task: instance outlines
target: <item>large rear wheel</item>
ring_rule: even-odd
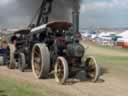
[[[54,73],[55,79],[57,83],[64,84],[67,79],[69,75],[69,71],[68,64],[65,58],[63,57],[58,57],[56,63],[55,62],[55,67],[54,71],[56,71]]]
[[[48,76],[49,71],[50,67],[50,56],[48,48],[45,44],[37,44],[33,47],[32,52],[32,70],[35,77],[39,79],[43,78],[47,78]]]
[[[15,56],[14,58],[15,46],[13,44],[9,44],[7,48],[7,67],[10,69],[14,69],[15,67]]]
[[[100,67],[99,66],[96,62],[96,61],[95,57],[91,56],[89,58],[88,56],[85,62],[85,73],[87,78],[92,81],[95,82],[99,79],[100,74],[99,70],[100,72]]]

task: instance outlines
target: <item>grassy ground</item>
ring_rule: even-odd
[[[106,47],[98,46],[88,43],[83,43],[85,44],[89,46],[90,46],[90,48],[86,50],[86,54],[84,55],[88,56],[91,55],[96,57],[97,63],[101,64],[103,68],[107,69],[107,72],[109,72],[108,77],[110,78],[111,76],[115,78],[120,79],[120,78],[124,80],[124,79],[128,80],[127,74],[128,72],[128,50],[126,49],[117,49],[109,47]],[[13,79],[8,78],[6,77],[0,76],[0,96],[52,96],[47,94],[49,94],[46,89],[43,90],[42,86],[41,89],[31,85],[32,84],[28,84],[25,82],[20,82]]]
[[[88,43],[84,43],[84,44],[90,47],[86,50],[86,52],[85,56],[87,56],[91,55],[96,57],[99,62],[103,63],[103,61],[106,65],[106,63],[109,64],[107,63],[116,64],[128,64],[128,49],[122,49],[109,47],[99,46]]]
[[[97,63],[101,64],[101,66],[105,68],[110,72],[115,75],[122,74],[122,73],[125,74],[128,72],[128,49],[113,48],[111,47],[98,46],[93,44],[87,43],[83,43],[88,46],[89,46],[89,50],[88,48],[86,53],[85,56],[90,56],[88,55],[94,56],[96,57]]]
[[[9,78],[7,79],[8,78],[5,79],[4,77],[0,77],[0,96],[47,96],[47,94],[44,94],[42,90],[42,92],[39,92],[32,87],[34,86],[28,85],[30,84],[20,83],[18,82]]]

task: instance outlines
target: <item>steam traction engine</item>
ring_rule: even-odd
[[[30,34],[30,30],[26,29],[21,29],[23,30],[19,30],[15,32],[14,32],[10,39],[11,39],[10,42],[10,43],[7,48],[7,58],[8,56],[7,61],[8,61],[7,66],[9,69],[19,68],[22,72],[24,71],[26,67],[31,67],[31,61],[30,63],[31,55],[27,55],[32,53],[31,52],[29,48],[30,44],[30,42],[28,42],[32,39],[30,39],[30,35],[28,34]]]
[[[74,10],[73,15],[73,21],[72,23],[65,21],[57,21],[48,23],[48,15],[51,13],[52,9],[52,4],[53,0],[43,0],[43,2],[40,8],[39,16],[38,17],[37,24],[36,24],[28,30],[26,31],[29,33],[24,36],[24,39],[16,40],[16,50],[13,46],[7,48],[11,51],[8,51],[9,55],[7,56],[11,57],[7,60],[9,61],[8,66],[9,66],[13,67],[15,62],[18,62],[18,67],[20,64],[20,68],[23,72],[27,63],[27,66],[30,65],[29,67],[32,67],[33,74],[34,74],[36,78],[40,79],[41,78],[46,78],[48,77],[50,73],[54,72],[55,80],[59,83],[63,84],[66,80],[69,77],[77,74],[78,72],[79,71],[84,70],[85,72],[85,76],[90,79],[88,80],[95,81],[99,78],[99,68],[94,57],[87,57],[85,61],[81,60],[84,55],[85,50],[86,50],[79,42],[79,33],[78,35],[79,29],[79,12],[78,10]],[[78,70],[74,71],[74,68]],[[21,44],[19,43],[17,42],[21,42]],[[24,33],[26,32],[25,30]]]

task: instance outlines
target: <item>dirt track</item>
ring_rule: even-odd
[[[76,82],[69,82],[65,85],[59,85],[53,80],[55,79],[39,80],[35,79],[32,73],[33,72],[28,72],[22,73],[17,70],[9,70],[5,67],[0,67],[0,76],[10,77],[17,80],[17,81],[26,82],[27,82],[34,85],[34,86],[38,88],[42,88],[43,91],[45,87],[48,92],[51,92],[50,96],[60,96],[61,93],[61,96],[128,96],[128,77],[127,77],[120,75],[114,75],[111,73],[104,74],[102,78],[106,81],[102,82],[101,81],[103,80],[99,80],[99,82],[95,83],[91,83],[91,82],[75,80],[75,81]],[[74,80],[70,80],[70,81],[74,81]],[[81,73],[80,75],[82,75]]]

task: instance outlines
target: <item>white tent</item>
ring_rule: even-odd
[[[120,38],[119,37],[118,42],[128,42],[128,38]]]
[[[98,37],[99,38],[105,40],[112,40],[112,38],[111,34],[115,34],[113,33],[107,33],[103,32],[99,34]]]
[[[118,38],[117,42],[128,42],[128,30],[126,31],[125,31],[117,35],[118,36],[122,38]]]
[[[122,37],[123,38],[128,38],[128,30],[126,31],[125,31],[117,35],[118,36]]]
[[[99,33],[96,40],[96,43],[100,45],[109,46],[113,46],[112,38],[111,34],[115,34],[113,33],[106,32],[108,33],[104,32],[101,32],[103,33]]]
[[[84,37],[88,37],[89,33],[87,32],[85,32],[80,34]]]
[[[117,35],[118,36],[122,37],[120,38],[118,38],[117,41],[117,46],[122,46],[120,47],[128,48],[128,30],[126,31],[125,31]]]

